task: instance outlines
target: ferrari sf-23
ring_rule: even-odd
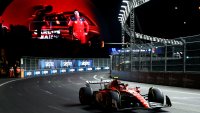
[[[157,110],[166,107],[171,107],[172,105],[170,98],[162,92],[159,88],[151,87],[149,89],[148,93],[143,95],[141,93],[140,87],[128,88],[128,84],[123,83],[119,80],[118,79],[108,80],[102,80],[102,79],[99,81],[86,81],[86,85],[85,87],[81,87],[79,91],[79,100],[82,105],[95,105],[100,106],[105,109],[108,110],[115,110],[120,111],[124,110],[143,109],[150,109]],[[100,85],[100,89],[93,91],[92,84],[98,84]]]

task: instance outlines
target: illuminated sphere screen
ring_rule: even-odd
[[[6,26],[9,28],[10,25],[21,25],[26,26],[31,33],[32,40],[33,39],[49,40],[58,39],[63,39],[69,41],[78,41],[82,44],[100,43],[104,43],[100,35],[99,23],[98,23],[96,18],[94,12],[92,12],[95,8],[94,4],[89,0],[33,0],[13,0],[7,7],[3,13],[2,16],[3,21],[4,19],[4,26]]]

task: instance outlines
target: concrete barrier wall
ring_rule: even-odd
[[[118,78],[122,80],[137,82],[142,83],[156,84],[159,85],[174,86],[178,87],[191,88],[200,89],[200,74],[198,73],[174,73],[166,72],[168,73],[160,72],[138,72],[140,71],[130,72],[118,71],[112,70],[111,73],[112,78],[114,76],[120,77]]]
[[[20,76],[21,78],[30,77],[40,76],[53,75],[60,75],[68,73],[77,72],[86,72],[101,71],[107,71],[110,69],[107,67],[86,67],[84,68],[80,67],[78,68],[66,68],[50,69],[45,69],[31,70],[27,70],[21,69],[21,76]]]

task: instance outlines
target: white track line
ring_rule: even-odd
[[[0,84],[0,87],[2,87],[2,86],[15,81],[21,80],[23,79],[14,79],[16,80],[11,80]]]

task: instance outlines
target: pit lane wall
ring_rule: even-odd
[[[124,80],[129,81],[142,83],[155,84],[159,85],[174,86],[178,87],[191,88],[200,89],[200,80],[199,73],[184,73],[166,72],[145,72],[133,71],[135,72],[120,71],[112,70],[111,73],[111,77],[117,77],[121,80]]]
[[[42,58],[26,57],[22,57],[20,63],[21,71],[20,75],[21,78],[32,77],[40,76],[53,75],[62,75],[66,73],[80,72],[93,71],[107,71],[111,68],[109,67],[110,63],[110,59],[108,58]]]

